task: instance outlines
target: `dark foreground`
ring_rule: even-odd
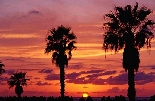
[[[113,97],[107,96],[109,97],[105,97],[103,96],[102,98],[98,99],[94,99],[89,96],[88,98],[84,98],[82,97],[78,99],[75,99],[71,97],[67,97],[69,96],[63,98],[57,97],[58,98],[50,97],[44,97],[42,96],[38,97],[32,96],[34,97],[25,97],[27,96],[19,98],[15,97],[0,97],[0,101],[129,101],[123,96],[116,96],[112,98]],[[137,100],[138,101],[155,101],[155,95],[153,97],[152,95],[149,99],[145,99]]]

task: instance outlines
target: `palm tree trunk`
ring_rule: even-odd
[[[23,89],[22,86],[18,85],[15,87],[15,93],[17,94],[18,98],[21,98],[21,94],[23,93]]]
[[[128,87],[129,85],[128,90],[128,95],[129,101],[135,101],[136,91],[135,92],[135,87],[134,76],[135,76],[134,72],[134,68],[129,68],[128,71]]]
[[[65,81],[65,74],[64,65],[63,65],[61,66],[60,67],[60,83],[61,89],[60,90],[62,91],[60,92],[61,94],[62,99],[64,97],[65,89],[65,84],[64,79]]]

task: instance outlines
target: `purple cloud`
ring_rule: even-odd
[[[79,63],[75,63],[71,65],[68,66],[68,68],[72,69],[76,69],[83,68],[83,66],[84,64],[80,62]]]
[[[11,75],[16,72],[14,71],[16,70],[11,69],[7,70],[5,70],[5,73],[9,74],[7,75]]]
[[[29,11],[28,14],[30,14],[41,15],[41,12],[36,10],[31,10],[33,11]]]
[[[118,71],[114,70],[112,71],[106,71],[102,74],[105,75],[111,75],[116,73]]]
[[[107,90],[107,92],[113,92],[111,93],[115,92],[115,93],[119,92],[120,89],[118,87],[114,87],[112,88]]]
[[[98,69],[94,70],[84,71],[79,72],[84,74],[95,73],[99,73],[105,71],[102,69]]]
[[[100,73],[96,74],[91,74],[86,76],[86,78],[93,79],[91,78],[96,78],[100,76],[103,76],[103,73]]]
[[[66,74],[66,79],[75,79],[82,74],[79,73],[73,72],[74,73]]]
[[[53,85],[51,83],[39,81],[34,85],[42,86],[49,85]]]
[[[135,74],[135,83],[138,85],[143,85],[147,83],[154,82],[155,80],[155,75],[154,75],[151,73],[145,74],[147,73],[141,72],[137,72],[139,73]],[[119,75],[114,77],[112,76],[111,76],[107,79],[106,80],[107,84],[114,85],[118,85],[127,84],[128,80],[128,74],[126,73],[121,73],[123,74],[119,74]]]
[[[105,79],[104,79],[98,78],[100,79],[94,79],[96,80],[92,81],[92,84],[97,85],[105,85],[106,84]]]
[[[99,78],[98,80],[99,75],[100,76],[109,75],[115,74],[116,73],[115,69],[114,71],[107,71],[100,69],[96,70],[84,71],[82,71],[78,73],[74,72],[70,74],[69,74],[66,76],[68,80],[66,82],[70,83],[79,84],[87,84],[90,83],[88,84],[101,85],[106,84],[106,80],[104,79]],[[83,74],[90,74],[88,75],[87,75],[84,77],[77,78],[81,75]],[[104,71],[106,72],[103,72]],[[101,73],[102,72],[104,73]]]
[[[0,80],[1,81],[8,81],[9,78],[7,77],[2,77],[1,75]]]
[[[150,69],[155,69],[155,65],[154,65],[150,67],[152,68]]]
[[[87,79],[84,77],[79,77],[81,78],[71,79],[70,79],[65,82],[69,83],[80,84],[89,84],[100,85],[104,85],[105,84],[105,80],[103,79]]]
[[[90,79],[94,78],[98,78],[99,76],[110,75],[114,74],[118,71],[112,70],[114,71],[106,71],[102,73],[98,73],[85,76]],[[99,71],[102,72],[104,70],[100,71],[102,70]],[[94,73],[95,73],[95,72],[94,71]]]
[[[141,85],[143,85],[147,83],[154,82],[155,80],[155,75],[151,72],[147,74],[143,72],[140,72],[135,75],[135,80],[136,84]]]
[[[90,71],[82,71],[78,73],[74,72],[67,74],[66,75],[66,80],[67,78],[66,82],[68,83],[81,84],[86,84],[103,85],[108,85],[106,84],[113,85],[123,85],[128,83],[128,74],[125,72],[122,73],[116,76],[111,76],[106,79],[98,78],[101,76],[108,75],[112,75],[116,73],[118,71],[112,70],[114,71],[105,71],[102,73],[94,73],[96,72],[100,72],[104,70],[92,70]],[[151,72],[147,74],[143,72],[138,72],[135,76],[135,83],[138,85],[147,84],[145,83],[153,82],[155,81],[155,77],[154,73]],[[60,74],[51,74],[46,76],[45,80],[60,80],[59,75]],[[89,74],[84,77],[78,77],[81,76],[83,74],[87,74],[87,73]],[[91,74],[89,73],[93,73]]]
[[[85,84],[92,83],[88,80],[84,80],[86,79],[83,77],[79,77],[81,78],[71,79],[65,81],[68,83],[81,84]]]
[[[126,93],[128,91],[125,89],[120,89],[117,87],[112,87],[112,88],[107,90],[106,92],[111,93],[119,93],[117,94],[122,93]]]
[[[41,70],[37,72],[39,73],[52,73],[54,71],[51,69],[41,69]]]
[[[60,74],[50,74],[46,76],[45,79],[46,80],[60,80],[59,75]]]
[[[110,76],[110,77],[106,79],[107,84],[114,85],[118,85],[127,84],[127,79],[128,81],[127,74],[128,73],[123,73],[121,74],[117,75],[119,76]]]

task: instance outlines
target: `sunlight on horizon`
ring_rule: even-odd
[[[85,98],[89,97],[88,96],[87,92],[86,94],[85,92],[82,96]]]

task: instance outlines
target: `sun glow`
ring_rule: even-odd
[[[84,98],[87,98],[88,96],[87,92],[86,94],[85,92],[83,95]]]

